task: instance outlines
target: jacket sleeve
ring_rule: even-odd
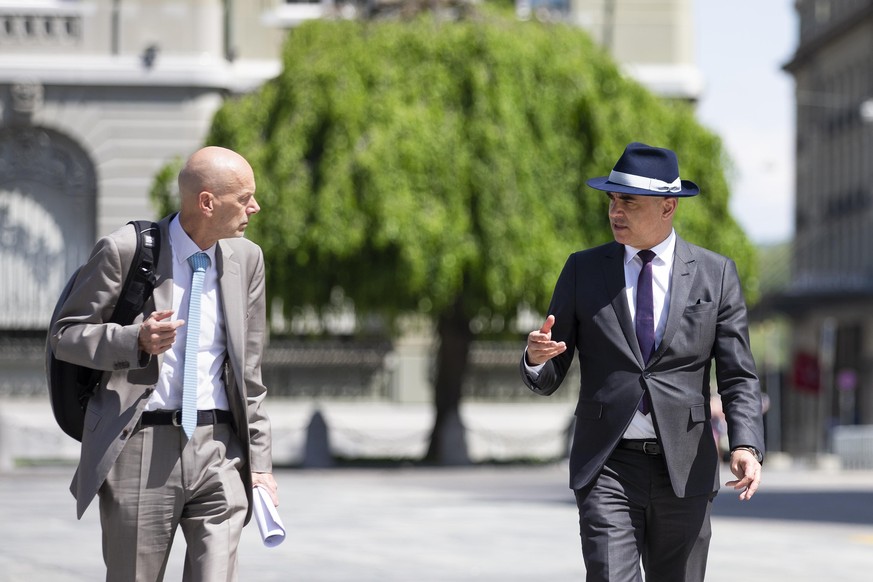
[[[133,229],[128,226],[130,237],[121,236],[127,232],[123,229],[99,240],[86,263],[82,267],[50,333],[50,342],[57,358],[75,364],[106,371],[145,367],[149,359],[143,357],[138,345],[139,322],[124,326],[109,322],[120,294],[124,279],[128,271],[136,242]]]
[[[747,310],[735,264],[732,260],[727,260],[724,269],[721,299],[718,309],[716,337],[713,349],[717,383],[727,426],[731,449],[743,445],[752,446],[764,454],[764,446],[761,392],[749,340],[747,318]]]
[[[576,286],[577,280],[576,255],[571,255],[566,262],[556,284],[547,314],[555,316],[555,323],[552,329],[552,341],[565,342],[567,349],[561,354],[546,362],[539,375],[535,380],[527,373],[523,354],[520,363],[520,373],[525,384],[534,392],[541,395],[551,395],[560,387],[572,363],[575,351],[578,323],[576,307]]]
[[[251,457],[251,472],[272,472],[271,435],[271,425],[264,406],[267,390],[263,383],[261,367],[266,328],[265,291],[264,260],[262,250],[258,248],[248,288],[246,354],[244,377]]]

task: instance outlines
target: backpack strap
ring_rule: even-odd
[[[124,325],[130,324],[141,311],[146,301],[152,294],[156,281],[157,262],[160,254],[161,237],[158,224],[151,221],[139,220],[128,222],[136,229],[136,247],[130,265],[130,269],[122,287],[119,298],[110,321]]]

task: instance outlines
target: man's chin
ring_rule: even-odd
[[[228,232],[223,238],[227,239],[236,238],[243,238],[245,235],[245,230],[244,228],[240,228],[232,232]]]

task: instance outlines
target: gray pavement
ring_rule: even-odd
[[[284,543],[273,549],[264,548],[253,523],[244,531],[240,557],[241,581],[321,582],[374,581],[384,582],[523,581],[569,582],[585,579],[579,548],[575,504],[567,487],[566,463],[536,466],[477,466],[460,469],[419,468],[287,470],[277,471],[282,504],[280,510],[289,535]],[[821,472],[783,469],[766,471],[764,487],[750,503],[739,503],[734,492],[725,490],[717,497],[713,522],[714,534],[707,579],[713,582],[755,581],[776,582],[826,581],[856,582],[873,580],[873,472]],[[52,582],[99,581],[103,575],[97,507],[92,505],[81,522],[75,519],[74,503],[66,488],[74,469],[67,467],[26,468],[0,474],[0,581]],[[180,580],[184,546],[180,533],[172,554],[166,580]]]

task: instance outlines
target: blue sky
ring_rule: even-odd
[[[792,0],[734,0],[730,2],[694,0],[697,64],[703,74],[706,87],[698,108],[698,119],[721,136],[734,165],[729,177],[731,188],[731,211],[753,242],[762,244],[786,241],[793,236],[794,142],[794,83],[792,77],[780,69],[790,58],[797,44],[797,20]]]

